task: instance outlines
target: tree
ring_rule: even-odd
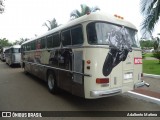
[[[0,40],[0,49],[6,46],[11,46],[13,44],[9,43],[9,41],[5,38],[1,39]]]
[[[142,49],[145,48],[150,48],[154,47],[154,41],[150,40],[141,40],[140,43],[140,45]]]
[[[143,36],[147,36],[150,35],[150,37],[152,33],[156,24],[159,20],[160,12],[160,0],[141,0],[141,12],[144,17],[144,18],[141,24],[141,28],[142,34]]]
[[[0,13],[1,15],[4,11],[4,6],[5,8],[4,4],[4,0],[0,0]]]
[[[20,45],[24,42],[30,39],[26,38],[20,38],[20,40],[16,40],[13,44],[14,45]]]
[[[49,20],[48,20],[41,26],[46,26],[48,29],[48,31],[57,27],[58,27],[58,24],[55,18],[54,17],[51,21]]]
[[[160,39],[157,37],[156,36],[154,43],[154,50],[158,50],[158,49],[160,46]]]
[[[154,49],[153,56],[159,60],[159,64],[160,62],[160,40],[157,36],[155,39],[154,45]]]
[[[96,12],[96,11],[101,9],[96,6],[91,8],[88,6],[84,4],[79,5],[81,6],[81,12],[77,10],[73,10],[70,15],[71,19],[74,19],[82,16],[92,12]]]

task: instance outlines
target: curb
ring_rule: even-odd
[[[145,78],[146,77],[156,78],[160,79],[160,75],[150,74],[143,73],[145,74],[143,74]]]
[[[132,97],[136,98],[150,102],[155,103],[159,105],[160,105],[160,99],[149,96],[138,93],[132,91],[128,91],[128,95]]]

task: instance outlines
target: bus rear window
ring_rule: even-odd
[[[98,45],[106,45],[108,44],[109,46],[109,39],[111,32],[112,34],[116,31],[120,31],[121,30],[123,26],[120,26],[108,23],[100,22],[92,22],[87,25],[87,32],[88,42],[89,44]],[[133,47],[139,47],[137,33],[137,31],[133,29],[127,28],[125,26],[125,33],[124,37],[126,37],[128,41],[131,45]]]
[[[12,53],[20,53],[20,48],[12,48]]]

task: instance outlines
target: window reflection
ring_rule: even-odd
[[[109,38],[110,34],[119,33],[116,31],[120,31],[122,28],[122,26],[120,26],[108,23],[100,22],[92,22],[94,23],[89,23],[87,26],[87,35],[89,44],[96,44],[101,45],[105,44],[103,45],[109,44]],[[125,26],[125,35],[124,35],[127,39],[129,43],[130,43],[132,47],[139,47],[137,36],[137,31],[133,29],[127,28]]]

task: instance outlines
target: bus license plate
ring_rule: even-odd
[[[133,77],[133,73],[125,73],[124,75],[124,79],[127,80],[128,79],[132,79]]]

